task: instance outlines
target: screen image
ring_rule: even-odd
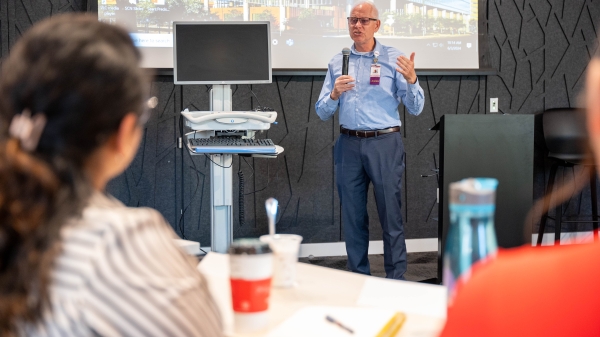
[[[123,25],[131,32],[132,38],[143,54],[143,66],[149,68],[173,68],[173,21],[270,21],[271,51],[272,69],[279,70],[326,69],[330,59],[344,48],[352,45],[348,30],[348,17],[354,1],[349,0],[98,0],[98,17],[101,21]],[[479,69],[478,0],[373,0],[379,11],[380,27],[374,37],[382,44],[396,48],[407,55],[416,52],[415,63],[417,69]]]

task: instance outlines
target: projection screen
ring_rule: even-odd
[[[353,43],[349,36],[347,18],[354,2],[350,0],[98,0],[98,17],[101,21],[123,25],[129,30],[134,41],[144,56],[143,66],[149,68],[173,68],[173,50],[172,21],[271,21],[271,33],[272,66],[274,70],[288,70],[325,69],[331,57]],[[479,69],[478,14],[478,0],[375,0],[382,26],[374,37],[382,44],[392,46],[407,54],[416,53],[415,64],[418,69]]]

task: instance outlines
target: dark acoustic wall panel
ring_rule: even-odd
[[[488,114],[489,98],[498,96],[500,111],[511,114],[533,114],[549,108],[582,106],[579,98],[584,84],[586,65],[596,49],[600,19],[600,0],[486,0],[482,12],[488,34],[491,66],[499,72],[493,76],[420,76],[419,81],[425,92],[426,100],[424,111],[419,117],[407,114],[403,106],[399,107],[406,150],[406,166],[403,200],[406,238],[429,238],[437,236],[436,176],[434,170],[439,167],[438,145],[440,133],[428,130],[445,114]],[[324,80],[324,76],[275,76],[272,84],[251,86],[260,103],[245,85],[234,86],[234,109],[245,110],[260,106],[268,106],[279,112],[276,126],[257,137],[271,138],[287,150],[277,159],[235,158],[233,165],[234,185],[234,237],[255,236],[266,233],[267,222],[263,202],[270,196],[280,201],[279,231],[302,234],[307,242],[327,242],[343,240],[339,206],[333,171],[333,146],[339,133],[337,116],[329,121],[321,121],[313,109]],[[159,101],[146,128],[139,152],[129,170],[109,184],[108,190],[129,206],[147,206],[157,208],[180,234],[205,246],[210,242],[209,224],[210,220],[210,163],[205,156],[191,156],[176,144],[182,133],[179,111],[186,107],[199,110],[209,110],[208,86],[174,86],[171,77],[157,77],[152,84]],[[22,33],[38,20],[61,12],[82,11],[89,5],[86,0],[1,0],[0,5],[0,52],[4,57]],[[543,195],[549,169],[543,158],[538,155],[534,189],[535,198]],[[588,214],[591,205],[585,189],[583,194],[574,193],[566,214]],[[371,223],[371,240],[382,238],[372,192],[368,195]],[[243,216],[240,222],[239,191],[239,171],[244,176]],[[559,173],[567,177],[580,172],[579,167]],[[553,224],[550,220],[547,231],[552,231]],[[535,145],[543,151],[543,144],[539,142]]]
[[[200,156],[191,156],[188,151],[182,151],[183,159],[183,167],[179,170],[183,172],[184,181],[183,186],[183,197],[184,203],[179,209],[180,217],[177,223],[177,228],[178,234],[184,238],[200,242],[202,246],[210,246],[210,163],[208,157]],[[186,108],[193,110],[209,110],[208,86],[172,86],[183,96],[183,101],[174,108],[180,111]],[[178,126],[184,133],[190,130],[183,130],[183,120]]]
[[[174,86],[171,77],[157,77],[151,87],[152,94],[158,98],[159,102],[157,106],[151,110],[151,117],[145,126],[139,150],[130,167],[121,175],[111,181],[107,188],[109,192],[127,205],[137,207],[142,206],[154,208],[161,212],[168,222],[175,227],[180,223],[182,197],[181,190],[182,184],[181,159],[182,152],[177,145],[179,134],[181,95],[179,87]]]
[[[406,158],[405,185],[409,187],[405,189],[404,207],[406,223],[405,228],[407,238],[420,238],[437,237],[437,197],[438,177],[436,171],[439,167],[439,132],[428,130],[438,123],[444,114],[465,113],[485,113],[485,77],[475,76],[429,76],[420,78],[420,82],[425,94],[425,106],[423,112],[418,116],[411,116],[401,107]]]
[[[2,0],[0,3],[0,48],[1,56],[7,55],[11,47],[20,36],[30,27],[36,22],[42,19],[59,13],[70,12],[78,12],[87,10],[87,0]]]
[[[499,108],[503,113],[518,114],[528,114],[540,112],[546,109],[564,107],[581,107],[582,103],[580,98],[585,82],[585,70],[590,59],[598,47],[598,31],[600,23],[600,1],[579,0],[505,1],[490,1],[487,12],[492,66],[499,71],[499,76],[487,76],[486,101],[490,97],[498,97],[500,101]],[[545,150],[542,140],[536,142],[536,166],[534,180],[534,198],[539,198],[544,195],[547,182],[550,163],[546,161],[541,153]],[[588,187],[583,194],[575,191],[567,204],[566,215],[591,215],[591,206]],[[559,171],[558,184],[581,171],[580,166],[563,171]],[[591,230],[591,224],[563,224],[563,231]],[[546,232],[554,232],[554,222],[550,218]]]

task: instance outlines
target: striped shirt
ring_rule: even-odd
[[[51,277],[50,300],[51,310],[46,310],[43,319],[35,325],[22,326],[21,335],[32,336],[223,336],[220,315],[208,291],[206,282],[196,268],[193,258],[187,256],[172,242],[176,235],[158,212],[147,208],[128,208],[115,199],[96,192],[92,197],[81,218],[71,221],[61,229],[61,254],[57,256]]]

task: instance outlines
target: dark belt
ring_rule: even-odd
[[[343,134],[360,138],[364,138],[377,137],[377,136],[400,131],[400,127],[399,126],[387,128],[388,129],[374,130],[353,130],[347,129],[341,126],[340,127],[340,132]]]

